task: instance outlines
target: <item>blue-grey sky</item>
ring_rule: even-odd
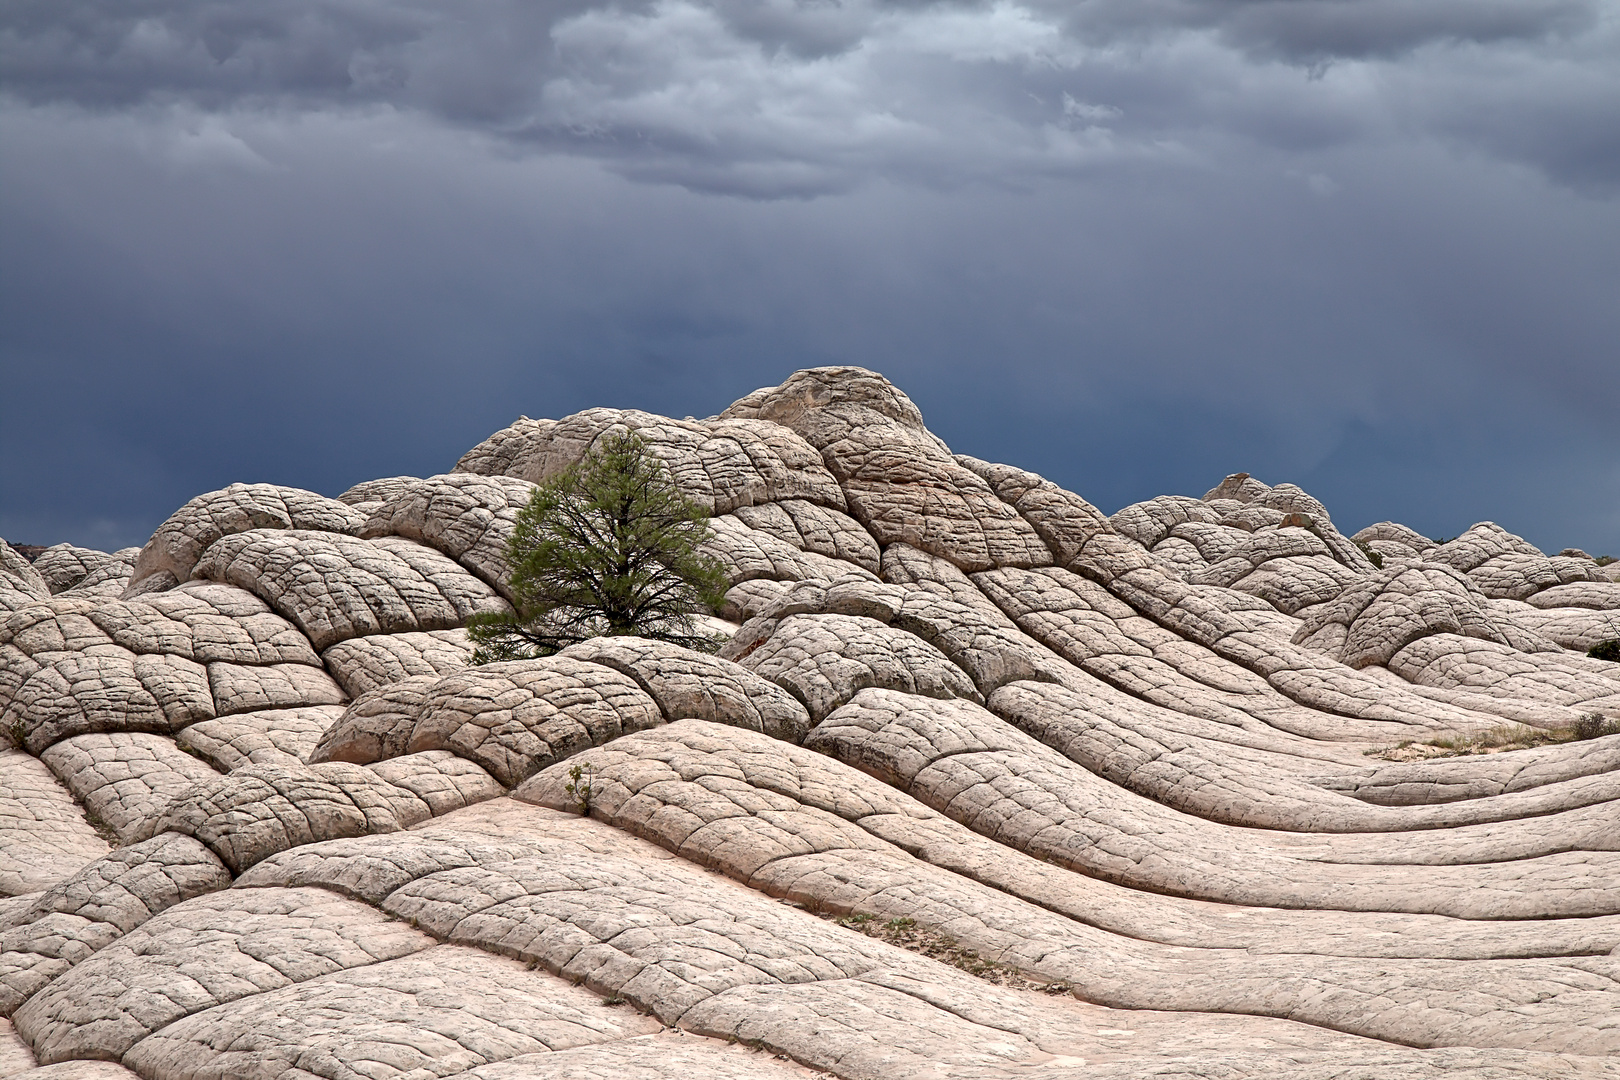
[[[1348,531],[1387,517],[1448,537],[1488,517],[1548,548],[1620,553],[1620,5],[1608,0],[846,0],[8,0],[0,5],[0,537],[29,543],[136,544],[188,497],[242,479],[335,492],[371,476],[444,472],[465,449],[513,419],[612,404],[701,417],[801,366],[849,362],[883,371],[911,394],[953,449],[1038,470],[1109,510],[1162,492],[1200,493],[1233,470],[1306,486]]]

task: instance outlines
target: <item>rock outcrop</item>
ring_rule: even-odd
[[[332,497],[244,483],[187,502],[138,551],[0,550],[0,1078],[657,1078],[1372,1077],[1620,1076],[1620,734],[1620,665],[1585,653],[1620,632],[1618,575],[1580,551],[1548,555],[1489,521],[1442,545],[1392,521],[1346,536],[1301,488],[1234,474],[1200,497],[1160,496],[1106,516],[1080,496],[1019,468],[950,453],[902,391],[869,370],[805,370],[703,421],[600,408],[555,420],[518,419],[436,477],[384,477]],[[591,640],[550,657],[473,666],[467,618],[512,601],[505,542],[530,491],[624,429],[636,430],[713,522],[708,548],[730,576],[719,656],[632,637]],[[1489,732],[1508,725],[1593,735],[1504,753],[1400,761],[1368,752]]]

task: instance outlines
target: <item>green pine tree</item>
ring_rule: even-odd
[[[469,634],[477,646],[474,663],[549,655],[573,643],[600,636],[637,635],[713,652],[719,642],[699,629],[693,617],[718,605],[728,584],[719,562],[697,550],[710,534],[705,510],[676,490],[665,466],[632,431],[612,435],[573,467],[537,488],[520,514],[508,545],[515,613],[477,615],[468,623]]]

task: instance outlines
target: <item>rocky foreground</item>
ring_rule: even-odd
[[[233,485],[182,506],[137,553],[49,547],[33,561],[0,550],[0,1012],[0,1078],[360,1078],[897,1078],[1620,1077],[1620,734],[1435,760],[1389,761],[1387,750],[1517,726],[1589,733],[1620,717],[1620,665],[1584,653],[1620,633],[1620,570],[1574,552],[1552,557],[1488,522],[1443,545],[1389,522],[1346,538],[1305,491],[1234,475],[1202,498],[1162,496],[1110,516],[1035,474],[949,453],[904,394],[870,371],[803,371],[703,422],[598,408],[559,421],[522,419],[468,452],[450,474],[365,482],[335,499],[272,485]],[[596,640],[547,659],[469,667],[468,615],[507,603],[503,538],[530,491],[619,425],[636,429],[715,519],[711,549],[731,574],[719,658],[633,638]]]

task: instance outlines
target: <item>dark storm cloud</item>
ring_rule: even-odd
[[[1566,183],[1600,187],[1620,180],[1614,121],[1620,78],[1613,63],[1617,18],[1588,0],[1158,0],[1080,4],[811,2],[768,0],[519,3],[514,0],[145,0],[141,3],[36,0],[12,7],[0,35],[3,88],[26,101],[102,108],[181,103],[209,110],[386,106],[415,110],[523,145],[600,158],[627,175],[714,191],[799,196],[843,189],[878,175],[935,183],[997,181],[1139,163],[1206,163],[1243,150],[1211,136],[1286,148],[1378,141],[1401,129],[1532,164]]]
[[[957,449],[1038,469],[1109,508],[1166,491],[1200,493],[1230,470],[1306,484],[1351,528],[1385,516],[1448,535],[1489,516],[1542,544],[1620,551],[1620,123],[1620,11],[1574,0],[1362,0],[914,3],[805,0],[243,0],[10,3],[0,21],[0,536],[134,544],[186,497],[237,480],[269,480],[333,493],[370,476],[438,471],[515,414],[559,415],[599,403],[702,416],[802,365],[853,361],[889,373]]]
[[[1583,31],[1594,24],[1596,5],[1588,0],[1332,0],[1093,0],[1079,5],[1071,22],[1092,37],[1156,34],[1170,27],[1218,30],[1222,39],[1255,54],[1294,63],[1317,64],[1333,60],[1396,56],[1433,43],[1493,43],[1531,40]]]

